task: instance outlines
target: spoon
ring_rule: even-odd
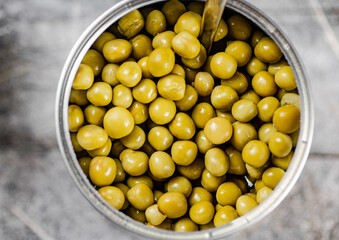
[[[227,1],[228,0],[207,0],[205,4],[202,20],[201,29],[202,29],[202,33],[200,38],[201,44],[205,47],[207,52],[209,53],[211,49],[218,26],[223,14]]]

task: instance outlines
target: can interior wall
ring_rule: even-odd
[[[275,23],[259,10],[243,0],[228,0],[227,7],[233,11],[242,14],[254,23],[276,42],[279,46],[294,72],[301,101],[301,118],[299,138],[292,161],[283,178],[267,199],[250,212],[221,227],[207,230],[187,233],[170,232],[149,227],[132,219],[123,213],[113,208],[101,197],[97,191],[91,184],[80,168],[77,158],[73,149],[68,127],[68,103],[73,80],[80,64],[87,51],[98,37],[111,25],[130,11],[152,4],[163,2],[163,0],[124,0],[113,6],[104,13],[98,18],[88,27],[75,44],[66,61],[60,77],[57,93],[56,102],[56,129],[59,147],[67,167],[75,183],[82,193],[93,206],[107,218],[114,222],[116,225],[126,230],[146,239],[179,239],[177,240],[217,239],[228,236],[244,229],[262,219],[277,207],[290,191],[299,177],[307,159],[310,149],[313,135],[314,117],[310,93],[303,67],[301,62],[293,46]]]

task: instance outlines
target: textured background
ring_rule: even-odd
[[[118,239],[133,239],[131,235],[119,229],[109,221],[104,219],[87,201],[76,188],[64,164],[56,142],[54,122],[54,108],[55,94],[59,76],[65,60],[75,41],[91,22],[105,10],[118,1],[114,0],[93,1],[59,0],[44,1],[40,0],[0,0],[0,171],[0,239]],[[316,119],[314,141],[309,159],[300,178],[290,194],[277,209],[264,220],[242,233],[234,235],[239,239],[339,239],[339,201],[336,200],[339,193],[337,185],[339,181],[339,130],[338,126],[339,118],[339,80],[339,0],[323,0],[319,6],[319,0],[251,0],[253,4],[260,8],[276,22],[292,41],[304,62],[315,105]]]

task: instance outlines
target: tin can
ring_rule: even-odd
[[[67,167],[75,183],[85,197],[99,212],[112,221],[118,226],[140,237],[147,239],[175,239],[179,240],[218,239],[226,237],[240,231],[244,230],[251,225],[261,220],[275,209],[288,194],[298,179],[307,160],[311,145],[313,135],[314,119],[313,107],[305,73],[301,62],[293,46],[284,34],[275,23],[259,10],[250,4],[242,0],[228,0],[226,8],[245,16],[255,24],[277,43],[294,72],[300,97],[301,113],[301,119],[299,137],[293,158],[283,178],[268,198],[248,213],[221,227],[206,230],[187,233],[171,232],[149,227],[132,219],[123,213],[113,208],[105,201],[91,184],[80,167],[75,153],[72,144],[68,127],[68,112],[69,98],[72,86],[73,79],[82,60],[88,50],[97,38],[109,27],[123,16],[133,10],[146,6],[163,2],[162,0],[125,0],[118,3],[105,12],[88,27],[75,44],[66,61],[60,77],[56,99],[56,130],[59,147]]]

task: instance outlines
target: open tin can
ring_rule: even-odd
[[[67,59],[60,77],[56,100],[56,127],[58,142],[61,152],[71,176],[82,193],[91,204],[102,214],[113,222],[118,226],[145,239],[179,239],[177,240],[218,239],[223,238],[245,229],[251,225],[261,220],[270,213],[278,206],[291,190],[300,175],[305,164],[310,150],[313,133],[314,120],[312,103],[307,81],[302,64],[295,50],[292,45],[276,24],[255,7],[242,0],[228,0],[226,8],[227,8],[246,17],[255,24],[278,44],[289,64],[293,69],[300,97],[301,113],[300,131],[297,145],[295,149],[293,158],[283,178],[267,199],[248,213],[221,227],[200,231],[185,233],[167,231],[149,227],[132,219],[124,213],[117,210],[110,206],[100,195],[87,178],[80,167],[75,153],[72,144],[68,126],[68,110],[69,100],[73,79],[82,60],[88,50],[99,36],[108,28],[122,17],[133,10],[141,8],[146,6],[163,2],[162,0],[123,0],[113,6],[105,12],[91,24],[76,42]]]

